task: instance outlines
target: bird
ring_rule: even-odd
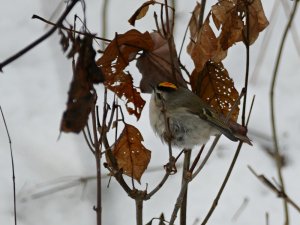
[[[151,126],[155,133],[161,138],[162,142],[169,143],[169,142],[174,146],[181,148],[191,149],[196,145],[201,145],[206,144],[210,137],[219,134],[223,134],[232,141],[242,141],[252,146],[251,140],[246,136],[247,130],[244,126],[232,121],[227,122],[224,115],[221,115],[201,99],[197,95],[187,88],[177,86],[170,82],[162,82],[153,88],[149,106],[149,116]]]

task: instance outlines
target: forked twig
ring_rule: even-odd
[[[276,193],[279,198],[283,198],[284,199],[300,213],[300,206],[295,203],[284,191],[282,188],[282,186],[278,187],[275,185],[267,178],[263,175],[259,175],[249,166],[248,165],[249,170],[253,173],[253,175],[257,177],[261,182],[275,193]]]

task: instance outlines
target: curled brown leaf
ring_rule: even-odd
[[[96,66],[95,59],[95,52],[92,46],[92,38],[87,36],[82,40],[79,38],[75,40],[77,41],[76,45],[80,46],[78,60],[77,58],[73,79],[70,85],[68,96],[67,108],[64,113],[62,118],[61,125],[61,131],[68,132],[72,132],[79,133],[83,129],[87,122],[88,116],[96,100],[96,93],[94,89],[93,84],[105,81],[103,75],[100,69]]]
[[[154,0],[150,0],[142,4],[142,6],[140,6],[130,18],[128,21],[132,26],[136,26],[135,25],[136,20],[138,20],[144,17],[148,11],[150,5],[152,5],[156,3]]]
[[[125,104],[126,108],[129,113],[129,114],[133,114],[139,119],[143,108],[145,104],[145,102],[141,97],[140,93],[137,90],[133,85],[132,75],[128,74],[123,73],[125,72],[119,72],[121,73],[115,75],[109,79],[104,82],[106,83],[103,83],[121,99],[125,98]]]
[[[125,126],[120,136],[115,144],[114,148],[112,152],[116,159],[119,169],[122,169],[124,174],[133,178],[139,182],[149,163],[151,158],[151,152],[142,144],[143,138],[141,134],[137,128],[129,124],[125,124]]]

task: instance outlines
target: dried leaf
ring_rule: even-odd
[[[246,37],[247,31],[246,13],[249,12],[249,44],[253,44],[262,30],[266,28],[269,23],[266,18],[260,0],[247,1],[245,0],[223,0],[212,6],[212,17],[215,24],[218,30],[222,25],[222,30],[218,38],[223,50],[227,49],[237,42],[241,41],[245,41],[243,37]]]
[[[128,21],[132,26],[135,26],[135,21],[140,19],[144,17],[146,14],[149,8],[149,5],[152,5],[156,3],[154,0],[150,0],[144,3],[143,4],[143,5],[138,8]]]
[[[107,47],[104,52],[102,57],[98,59],[97,64],[101,67],[104,74],[105,74],[106,84],[108,88],[114,92],[120,97],[126,98],[126,107],[129,113],[135,115],[139,119],[142,110],[145,103],[141,97],[139,92],[133,86],[132,82],[132,78],[130,74],[126,75],[123,71],[134,58],[137,53],[142,50],[146,51],[150,51],[153,47],[153,43],[149,33],[148,32],[142,33],[136,30],[130,30],[124,34],[116,35],[116,37]]]
[[[72,132],[79,133],[83,129],[86,124],[89,114],[95,102],[96,98],[96,94],[94,89],[93,84],[101,82],[104,80],[103,75],[100,69],[96,66],[95,61],[95,52],[92,46],[92,38],[86,36],[83,40],[77,39],[80,46],[79,55],[76,64],[73,79],[71,83],[70,88],[68,93],[68,97],[67,108],[63,115],[61,123],[61,131],[68,132]]]
[[[151,151],[145,148],[141,142],[143,141],[143,137],[137,128],[129,124],[125,124],[125,126],[120,136],[115,144],[115,146],[112,152],[116,159],[119,168],[123,170],[123,173],[135,179],[139,182],[150,161],[151,157]]]
[[[190,35],[192,39],[197,37],[197,35],[199,28],[199,17],[201,10],[201,4],[197,2],[196,1],[196,5],[192,13],[192,15],[189,22],[188,26],[190,31]]]
[[[160,36],[160,34],[156,32],[150,34],[155,47],[150,51],[144,51],[141,57],[138,58],[136,65],[142,75],[140,86],[142,93],[151,93],[156,85],[161,82],[166,81],[174,83],[180,86],[186,87],[186,84],[182,76],[180,68],[178,61],[174,40],[172,40],[172,59],[176,76],[176,79],[173,74],[169,48],[168,41]]]
[[[149,33],[148,32],[142,33],[136,30],[132,29],[124,34],[116,35],[115,39],[108,45],[103,54],[101,58],[97,60],[97,65],[101,67],[106,77],[113,76],[114,74],[118,74],[125,69],[128,65],[130,61],[132,61],[137,53],[142,50],[150,51],[153,47],[153,43]]]
[[[198,72],[194,70],[191,77],[191,84],[193,92],[197,93],[198,96],[218,112],[222,114],[226,117],[227,115],[232,109],[239,96],[237,91],[234,86],[233,80],[230,78],[228,73],[221,62],[217,63],[212,61],[208,61],[205,66],[202,72]],[[237,121],[239,110],[237,106],[233,111],[231,115],[231,120]]]
[[[105,85],[112,91],[120,98],[124,97],[126,102],[125,105],[129,114],[133,114],[139,119],[143,108],[145,104],[145,101],[141,98],[140,94],[137,90],[133,85],[132,75],[128,74],[123,73],[125,72],[120,72],[120,73],[105,81]]]
[[[250,36],[249,34],[249,44],[253,44],[257,38],[260,32],[264,30],[269,24],[269,23],[264,13],[264,11],[260,0],[253,0],[249,5],[249,25],[250,23],[249,29]],[[245,35],[247,31],[246,32],[247,27],[245,27],[244,31]]]
[[[209,17],[207,17],[200,30],[194,34],[195,35],[191,37],[191,40],[187,47],[187,52],[190,54],[193,61],[195,65],[195,69],[199,72],[202,70],[206,62],[211,58],[217,54],[218,46],[218,41],[209,23]]]
[[[226,1],[220,1],[216,5],[212,6],[212,13],[214,22],[217,28],[219,29],[222,24],[222,30],[218,38],[220,44],[223,50],[227,50],[230,47],[235,43],[243,40],[243,32],[244,24],[242,16],[238,12],[236,4],[232,1],[228,0],[228,1],[224,0]]]

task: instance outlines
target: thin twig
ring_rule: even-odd
[[[201,224],[201,225],[205,225],[208,221],[215,209],[226,185],[229,178],[236,162],[240,152],[241,148],[244,142],[240,141],[230,166],[228,170],[224,180],[222,184],[220,189],[219,190],[217,195],[213,202],[209,211],[205,218]]]
[[[168,9],[168,4],[167,0],[165,0],[164,3],[166,17],[166,21],[167,33],[165,33],[165,37],[167,38],[170,55],[171,68],[173,77],[176,84],[176,85],[178,84],[178,80],[177,79],[175,65],[173,60],[173,56],[175,56],[175,51],[173,43],[173,33],[171,32],[170,25]],[[164,23],[162,26],[164,27]]]
[[[252,99],[249,112],[247,121],[246,122],[246,128],[248,126],[250,118],[253,108],[255,100],[255,96],[256,98],[255,94]]]
[[[291,26],[291,34],[293,39],[294,45],[295,43],[296,50],[298,54],[299,57],[300,55],[300,44],[299,40],[300,40],[299,36],[297,32],[297,27],[294,26],[296,25],[292,23]],[[290,10],[289,3],[287,1],[281,0],[280,2],[282,3],[286,17],[287,17],[288,19]]]
[[[267,211],[265,214],[266,221],[266,225],[269,225],[269,213]]]
[[[197,164],[198,163],[203,152],[205,147],[205,144],[203,144],[194,160],[191,167],[190,166],[189,172],[192,174]]]
[[[273,139],[275,150],[276,159],[277,171],[279,179],[280,184],[282,188],[282,191],[285,192],[285,186],[281,168],[282,168],[278,139],[277,137],[277,133],[275,119],[275,96],[274,98],[275,87],[278,71],[284,46],[288,32],[290,28],[296,12],[299,0],[295,0],[293,8],[288,22],[285,28],[280,45],[278,53],[275,64],[274,72],[273,73],[270,91],[270,100],[271,116],[271,120]],[[289,216],[288,207],[286,199],[284,199],[284,205],[285,221],[285,225],[289,225]]]
[[[16,190],[15,173],[14,160],[13,156],[12,143],[8,129],[8,127],[5,119],[4,114],[2,110],[2,108],[0,105],[0,109],[2,117],[5,127],[9,143],[10,149],[11,161],[12,171],[13,189],[14,208],[14,221],[15,225],[17,225],[17,220],[16,197]]]
[[[208,160],[216,145],[220,137],[220,135],[217,135],[214,140],[209,150],[199,167],[195,172],[194,174],[191,174],[191,176],[186,178],[181,186],[181,189],[177,198],[171,217],[170,221],[170,225],[173,225],[176,219],[177,215],[182,203],[187,186],[188,188],[188,183],[193,180],[202,169]]]
[[[250,27],[249,4],[252,4],[246,1],[246,25],[247,27],[246,32],[246,36],[244,37],[245,41],[244,41],[246,49],[246,68],[245,77],[245,81],[244,85],[245,93],[243,104],[242,123],[243,126],[245,126],[246,120],[245,121],[246,113],[246,106],[248,87],[249,74],[250,58],[250,47],[249,42],[250,32],[249,25]]]
[[[238,209],[234,214],[231,220],[234,222],[236,222],[238,218],[245,209],[249,202],[249,200],[246,196],[246,199],[245,197],[242,203]]]
[[[206,0],[201,0],[201,7],[200,11],[201,10],[199,15],[198,26],[198,31],[200,30],[203,24],[204,13],[206,4]]]
[[[84,135],[85,140],[89,148],[94,155],[95,155],[95,151],[92,146],[84,129],[82,131]]]
[[[95,104],[92,110],[92,116],[93,132],[94,136],[95,154],[96,165],[97,185],[97,204],[95,208],[96,212],[97,225],[101,225],[102,223],[102,213],[101,194],[101,154],[100,145],[98,137],[97,121],[96,116],[96,108],[95,110],[96,105]],[[102,127],[104,127],[104,124],[102,124]]]
[[[195,172],[192,175],[192,179],[194,179],[200,172],[201,171],[208,160],[211,154],[215,148],[219,140],[221,135],[217,135],[214,140],[210,148],[204,158],[202,162]]]
[[[56,27],[74,33],[86,36],[90,36],[95,39],[101,40],[107,42],[111,42],[111,40],[103,37],[98,37],[94,34],[90,33],[77,31],[74,27],[74,29],[68,28],[61,24],[61,25],[56,24],[44,18],[34,14],[32,17],[32,19],[38,19],[45,23]],[[77,16],[74,17],[79,19],[81,19]],[[87,29],[86,26],[85,29]]]
[[[300,206],[295,203],[286,193],[282,188],[282,186],[277,187],[277,185],[272,183],[270,180],[263,175],[258,175],[249,165],[248,167],[249,169],[253,174],[255,176],[265,185],[271,190],[275,193],[277,194],[277,196],[284,199],[300,213]]]
[[[188,186],[189,181],[185,180],[186,181],[182,184],[181,189],[176,201],[171,217],[169,225],[174,225],[175,219],[176,221],[178,211],[180,208],[181,207],[185,192]]]
[[[186,215],[187,213],[187,202],[188,188],[188,184],[185,191],[185,192],[183,196],[183,199],[181,203],[180,212],[180,225],[186,225],[187,219]],[[186,178],[189,172],[190,163],[191,155],[191,149],[188,149],[184,151],[184,160],[182,174],[182,185],[184,185]]]
[[[56,31],[57,27],[62,25],[62,23],[69,13],[79,0],[73,0],[67,7],[61,16],[56,23],[57,26],[52,27],[49,31],[35,41],[30,44],[26,47],[21,50],[17,53],[10,57],[4,61],[0,63],[0,72],[2,72],[2,69],[7,65],[17,59],[42,42],[49,37]]]
[[[102,14],[102,20],[101,18],[102,24],[102,37],[105,38],[107,34],[107,20],[108,22],[107,18],[108,6],[110,1],[108,0],[104,0],[103,2],[102,11],[101,16]],[[103,40],[102,45],[103,50],[105,47],[105,43]]]

